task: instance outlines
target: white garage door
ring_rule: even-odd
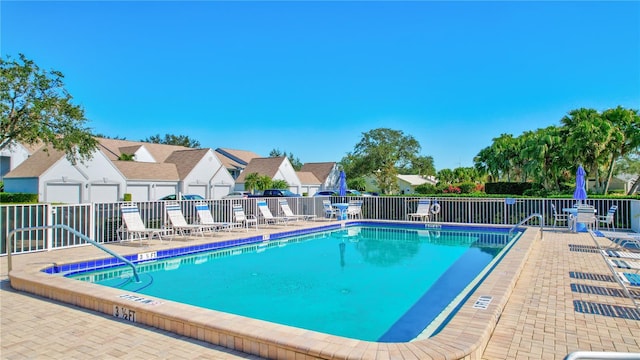
[[[231,192],[231,186],[229,185],[216,185],[213,187],[213,191],[212,198],[215,199],[220,199]]]
[[[202,196],[203,198],[207,198],[207,194],[206,189],[207,191],[207,185],[189,185],[188,188],[187,194],[193,194]]]
[[[117,184],[91,184],[90,187],[89,201],[96,203],[101,203],[116,202],[121,200],[119,194],[119,188]]]
[[[77,204],[81,202],[81,184],[47,184],[45,186],[46,202],[57,203]]]
[[[147,185],[131,185],[127,186],[127,192],[131,194],[132,196],[132,201],[148,201],[149,199],[149,186]]]
[[[156,185],[155,192],[155,200],[157,200],[165,196],[170,195],[176,194],[176,186],[174,185]]]

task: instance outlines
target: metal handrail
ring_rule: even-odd
[[[541,214],[537,213],[535,213],[530,215],[511,228],[509,231],[509,236],[511,236],[513,231],[519,226],[523,224],[529,220],[534,217],[538,217],[540,220],[541,240],[543,236],[544,218]]]
[[[67,225],[61,224],[54,225],[19,228],[10,231],[7,238],[8,239],[7,250],[8,275],[12,269],[12,257],[13,243],[12,239],[15,234],[19,232],[23,232],[35,230],[56,229],[63,229],[77,236],[100,249],[104,251],[130,266],[132,269],[136,282],[140,282],[140,280],[135,264],[118,254],[107,248]]]
[[[596,360],[598,359],[603,360],[607,359],[616,360],[640,360],[640,353],[618,352],[604,352],[582,351],[578,351],[568,354],[563,360]]]

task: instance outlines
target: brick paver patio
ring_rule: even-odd
[[[561,359],[573,351],[601,351],[640,352],[640,323],[638,311],[629,299],[622,297],[620,285],[612,281],[610,272],[601,256],[593,251],[594,242],[588,233],[545,232],[543,239],[536,242],[496,328],[483,355],[483,359]],[[102,314],[24,293],[17,292],[10,288],[7,279],[7,259],[3,256],[0,260],[0,276],[2,283],[0,294],[0,359],[33,359],[37,358],[68,359],[100,358],[137,359],[155,358],[188,359],[256,359],[258,358],[146,326],[134,326]],[[57,257],[82,257],[96,250],[88,247],[14,256],[14,267],[25,261],[49,263]],[[611,310],[610,316],[579,312],[575,309],[588,309],[592,305],[601,312]],[[624,319],[619,314],[625,310],[636,319]]]

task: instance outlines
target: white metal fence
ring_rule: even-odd
[[[119,242],[122,232],[120,206],[125,203],[92,203],[90,204],[62,205],[42,204],[0,205],[0,255],[7,255],[8,232],[18,228],[59,225],[67,225],[99,243]],[[430,221],[448,223],[515,225],[531,214],[539,212],[545,220],[545,224],[551,224],[553,219],[551,204],[560,209],[573,206],[575,199],[538,199],[532,198],[507,200],[495,198],[466,198],[432,197],[430,202],[439,204],[440,211],[431,217]],[[85,241],[72,234],[59,229],[23,231],[15,234],[12,245],[13,253],[22,253],[85,245]],[[418,197],[364,197],[356,199],[363,201],[362,218],[376,220],[406,220],[408,214],[416,211]],[[604,215],[613,204],[618,206],[614,219],[616,229],[638,231],[640,227],[640,200],[590,199],[586,202],[594,206],[599,214]],[[231,204],[242,203],[246,213],[260,217],[255,198],[244,199],[206,200],[216,221],[233,222]],[[355,197],[298,197],[286,199],[295,214],[313,214],[320,218],[324,216],[322,200],[330,199],[334,203],[347,202]],[[137,202],[144,223],[150,228],[168,227],[164,201]],[[179,202],[188,222],[197,222],[195,205],[201,201],[186,200]],[[273,215],[282,215],[278,202],[281,198],[266,198]],[[539,225],[539,219],[533,218],[527,225]]]

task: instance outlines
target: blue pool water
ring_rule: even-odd
[[[183,303],[331,334],[364,340],[394,342],[408,341],[416,337],[498,256],[509,241],[509,233],[499,230],[417,229],[357,226],[225,249],[138,264],[141,282],[132,281],[130,268],[118,268],[74,274],[70,277]]]

